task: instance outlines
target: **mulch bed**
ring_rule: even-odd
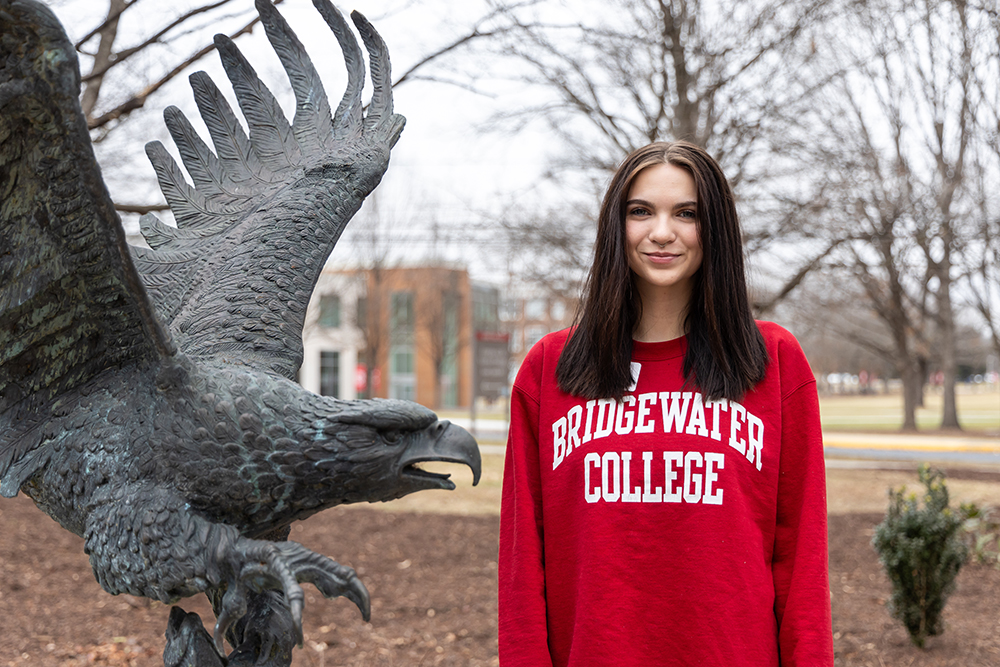
[[[328,601],[308,587],[305,614],[305,647],[297,651],[295,665],[324,667],[336,665],[410,667],[425,665],[496,666],[496,564],[497,518],[388,513],[364,508],[337,508],[296,525],[292,538],[357,569],[373,596],[372,623],[363,623],[356,608],[344,599]],[[127,596],[110,597],[96,585],[80,540],[58,526],[23,496],[0,502],[0,667],[15,665],[149,667],[162,665],[163,634],[169,609],[165,605]],[[1000,664],[1000,571],[981,565],[966,565],[946,610],[946,633],[929,640],[927,651],[911,646],[904,630],[887,613],[888,585],[869,542],[879,515],[831,516],[830,533],[836,665],[846,667],[974,667]],[[210,623],[213,616],[202,595],[180,603]]]

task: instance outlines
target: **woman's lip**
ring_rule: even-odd
[[[655,263],[664,263],[669,262],[679,257],[679,254],[671,253],[646,253],[648,258]]]

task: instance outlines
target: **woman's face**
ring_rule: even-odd
[[[644,298],[676,297],[687,300],[690,296],[693,277],[701,265],[703,256],[697,216],[697,190],[693,177],[684,169],[671,164],[659,164],[645,168],[635,177],[627,194],[625,226],[629,266],[636,275],[640,295]]]

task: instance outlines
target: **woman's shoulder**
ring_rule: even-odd
[[[782,326],[770,321],[757,320],[756,324],[763,337],[769,352],[790,352],[802,355],[801,346],[793,334]]]
[[[761,332],[766,342],[770,343],[773,340],[778,340],[793,341],[797,342],[793,334],[783,327],[775,322],[760,320],[754,321]]]
[[[555,370],[559,358],[572,330],[564,329],[545,335],[530,348],[521,363],[514,386],[524,389],[531,387],[536,390],[543,382],[543,378],[555,377]]]
[[[807,359],[798,341],[793,334],[783,327],[775,323],[766,321],[757,321],[756,323],[764,339],[770,360],[768,375],[777,373],[780,377],[783,390],[815,380]]]
[[[571,327],[550,333],[545,335],[534,344],[528,352],[525,358],[525,363],[530,359],[537,360],[549,358],[553,355],[557,357],[560,355],[572,331]]]

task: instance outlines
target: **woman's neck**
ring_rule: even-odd
[[[642,307],[642,316],[633,333],[633,338],[641,342],[658,342],[676,339],[686,334],[685,321],[690,301],[690,290],[665,290],[661,289],[645,290],[640,289],[640,296]]]

